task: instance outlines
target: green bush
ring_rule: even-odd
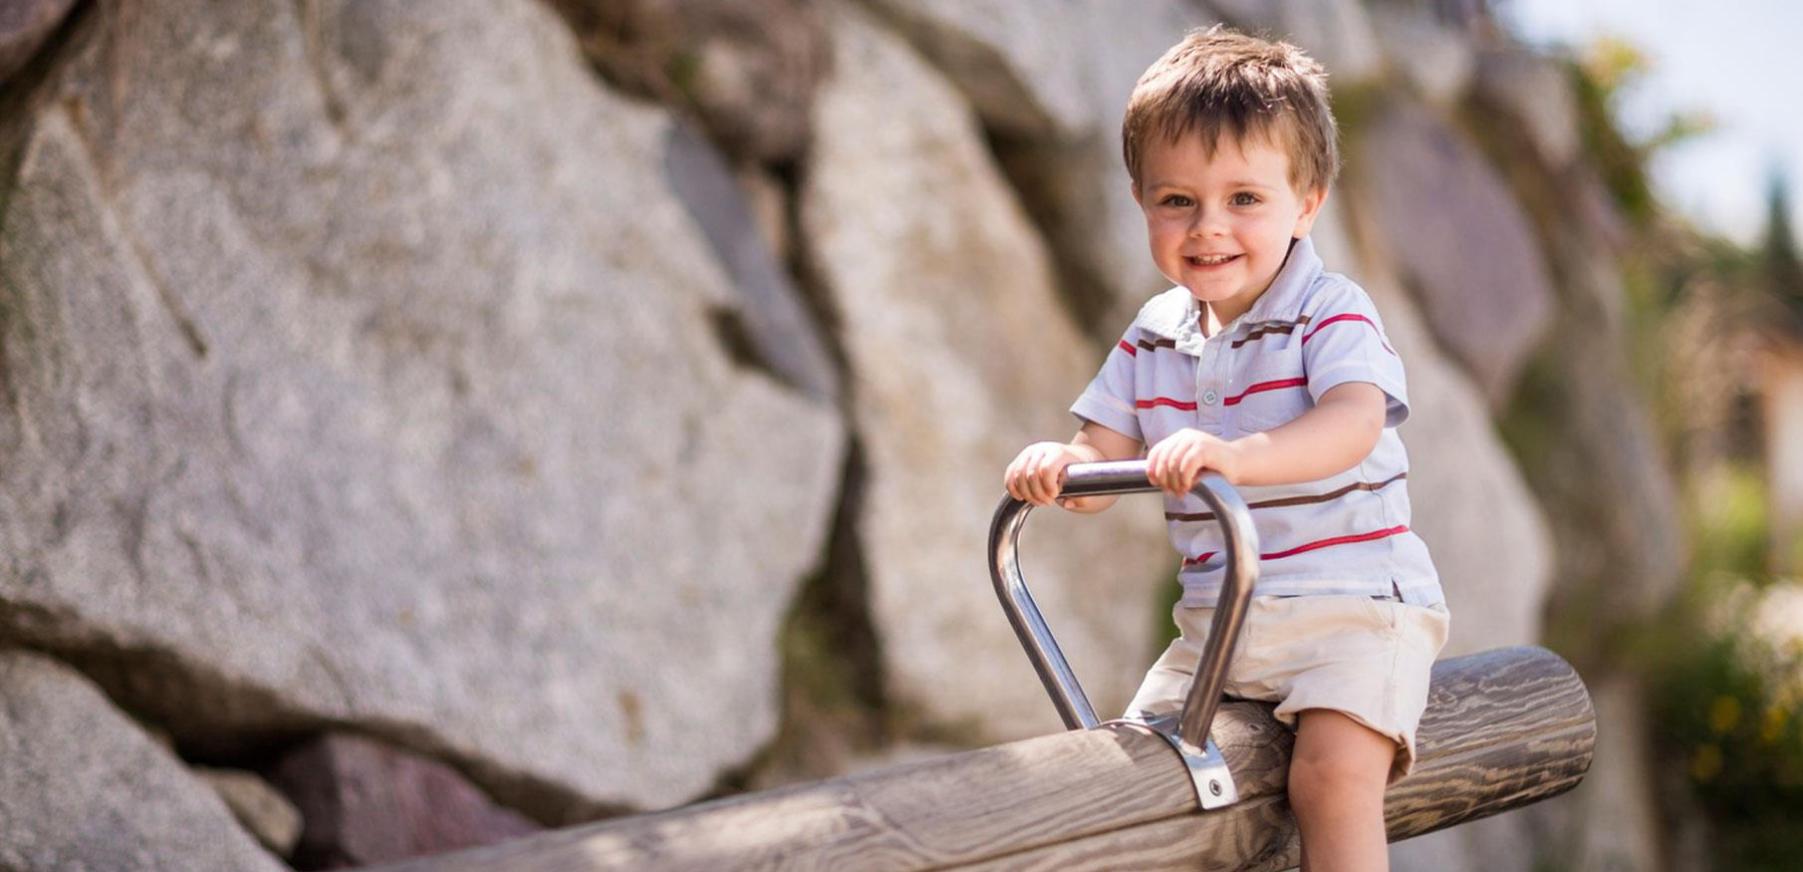
[[[1803,809],[1803,635],[1780,640],[1756,633],[1754,615],[1760,601],[1778,590],[1757,591],[1752,585],[1718,576],[1699,585],[1700,600],[1716,599],[1716,616],[1708,622],[1693,621],[1689,632],[1677,637],[1696,640],[1691,644],[1669,647],[1657,674],[1654,727],[1657,742],[1668,760],[1682,765],[1695,795],[1715,829],[1714,855],[1720,869],[1795,870],[1803,863]]]

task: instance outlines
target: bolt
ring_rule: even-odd
[[[1223,791],[1219,781],[1215,780],[1211,780],[1209,783],[1210,792],[1215,796],[1220,796]]]

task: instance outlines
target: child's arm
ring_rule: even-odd
[[[1316,480],[1348,470],[1370,454],[1384,429],[1387,399],[1383,390],[1371,383],[1347,382],[1327,390],[1313,408],[1280,427],[1228,441],[1194,429],[1183,429],[1161,441],[1148,453],[1148,476],[1152,483],[1176,497],[1188,492],[1203,469],[1212,469],[1236,485],[1274,485]]]
[[[1142,446],[1139,441],[1095,422],[1087,422],[1069,443],[1047,442],[1036,443],[1023,450],[1006,469],[1004,483],[1009,495],[1037,506],[1058,505],[1070,511],[1089,513],[1099,512],[1111,506],[1118,497],[1113,495],[1086,497],[1060,498],[1064,468],[1072,463],[1131,459],[1139,456]]]

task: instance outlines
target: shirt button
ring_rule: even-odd
[[[1215,390],[1209,389],[1203,392],[1202,397],[1204,404],[1211,406],[1215,405],[1219,398]]]

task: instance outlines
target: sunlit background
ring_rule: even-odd
[[[1677,118],[1693,133],[1659,150],[1650,164],[1662,196],[1681,214],[1744,245],[1753,244],[1766,225],[1770,180],[1776,173],[1796,184],[1803,176],[1803,115],[1793,110],[1796,85],[1803,80],[1803,59],[1795,49],[1803,30],[1803,8],[1777,0],[1746,0],[1706,4],[1676,0],[1560,2],[1556,0],[1503,0],[1495,5],[1500,18],[1516,33],[1534,45],[1580,51],[1613,41],[1637,52],[1643,66],[1621,93],[1618,117],[1624,129],[1637,138],[1653,141],[1669,132]],[[1792,197],[1792,224],[1803,215],[1803,205]]]

